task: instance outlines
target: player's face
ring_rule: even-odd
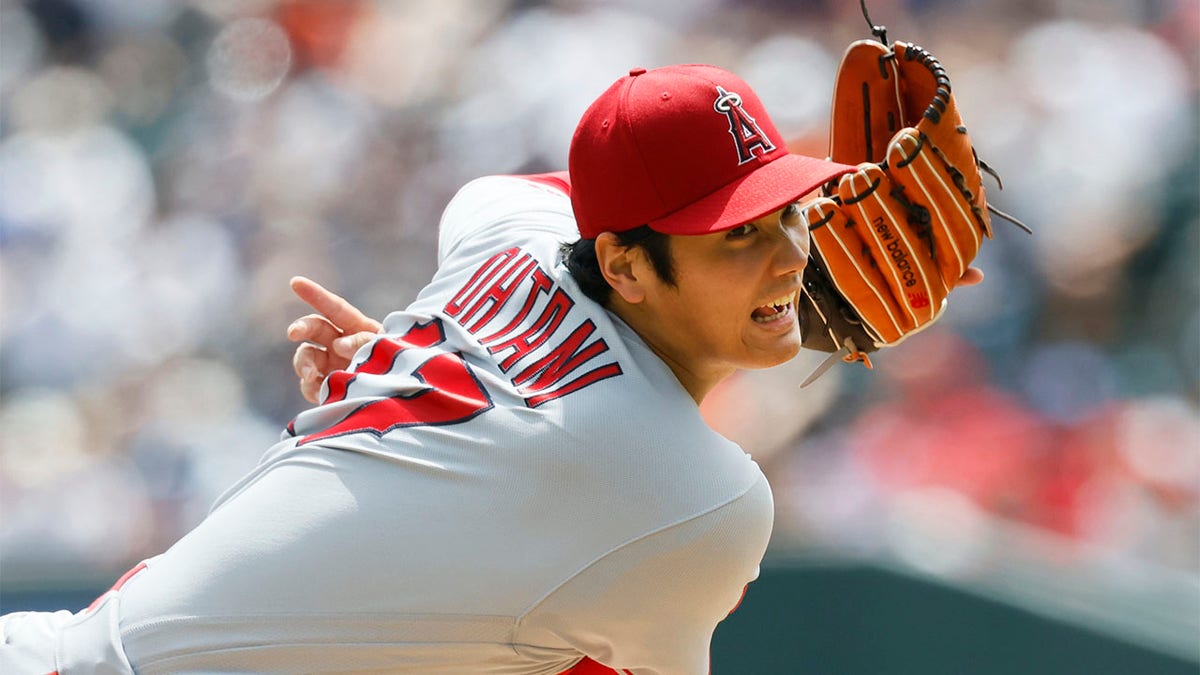
[[[671,237],[670,252],[676,272],[675,285],[651,284],[643,307],[655,316],[654,329],[643,335],[674,370],[695,397],[698,388],[701,395],[736,369],[772,367],[796,356],[801,344],[795,304],[809,253],[809,231],[793,206],[731,230],[705,235]],[[688,378],[694,378],[696,387],[689,386]]]

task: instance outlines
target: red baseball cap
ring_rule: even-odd
[[[783,207],[854,167],[791,153],[752,88],[736,75],[711,65],[676,65],[649,70],[636,68],[609,87],[586,111],[574,134],[569,153],[572,205],[582,237],[593,238],[605,231],[620,232],[644,225],[666,234],[690,235],[716,232],[742,225]]]

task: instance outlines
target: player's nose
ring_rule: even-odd
[[[809,235],[807,227],[781,226],[775,239],[775,248],[772,261],[775,273],[779,276],[791,274],[800,274],[806,266],[809,258]]]

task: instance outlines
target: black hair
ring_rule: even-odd
[[[613,289],[601,272],[596,255],[594,239],[580,239],[570,243],[564,243],[561,248],[561,254],[568,271],[587,297],[608,308]],[[675,286],[675,269],[670,253],[669,236],[651,229],[647,224],[626,231],[614,233],[621,246],[628,247],[638,246],[645,251],[654,271],[663,282],[671,286]]]

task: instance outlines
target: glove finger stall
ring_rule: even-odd
[[[904,82],[904,106],[910,110],[924,110],[914,127],[929,139],[935,152],[954,175],[954,183],[964,194],[972,206],[971,210],[985,234],[991,238],[990,217],[986,208],[986,197],[981,174],[972,144],[953,96],[949,77],[939,61],[924,48],[897,40],[893,45],[900,81]]]
[[[871,343],[886,344],[899,339],[904,333],[908,323],[904,318],[904,310],[899,304],[882,270],[875,262],[874,255],[861,234],[859,225],[848,218],[842,207],[829,199],[819,199],[807,205],[802,212],[809,224],[813,247],[819,253],[825,271],[834,288],[854,308],[871,338]]]
[[[888,302],[891,298],[871,296],[869,287],[849,285],[839,288],[829,272],[835,268],[843,281],[861,281],[855,274],[860,262],[845,257],[841,243],[844,238],[858,240],[840,207],[830,199],[819,199],[804,206],[801,213],[814,237],[809,260],[804,272],[798,309],[800,316],[801,340],[805,348],[831,352],[844,349],[848,337],[853,345],[852,350],[867,352],[878,349],[879,337],[869,330],[857,308],[848,300],[850,292],[863,300],[859,303],[866,312],[879,311],[881,303]],[[833,257],[829,259],[824,258],[819,239]],[[861,268],[878,276],[878,270],[869,265]],[[860,241],[854,250],[860,250]]]
[[[857,40],[849,46],[840,63],[835,81],[833,113],[831,117],[831,161],[854,165],[861,162],[881,162],[886,154],[888,140],[901,128],[917,123],[916,115],[924,108],[912,108],[914,119],[908,121],[906,109],[900,94],[901,89],[899,67],[888,47],[875,40]]]
[[[932,321],[949,291],[932,256],[927,213],[920,219],[909,205],[896,198],[900,192],[880,166],[865,162],[855,171],[843,176],[838,185],[838,193],[851,219],[863,225],[858,229],[866,248],[879,266],[888,289],[901,311],[898,321],[903,335]]]
[[[955,186],[953,176],[937,156],[931,143],[914,129],[908,128],[898,133],[889,145],[888,158],[888,175],[896,185],[902,187],[905,198],[927,210],[928,214],[933,255],[938,264],[941,276],[945,282],[951,285],[962,276],[977,254],[982,243],[983,234],[972,212],[972,206],[967,197]]]

